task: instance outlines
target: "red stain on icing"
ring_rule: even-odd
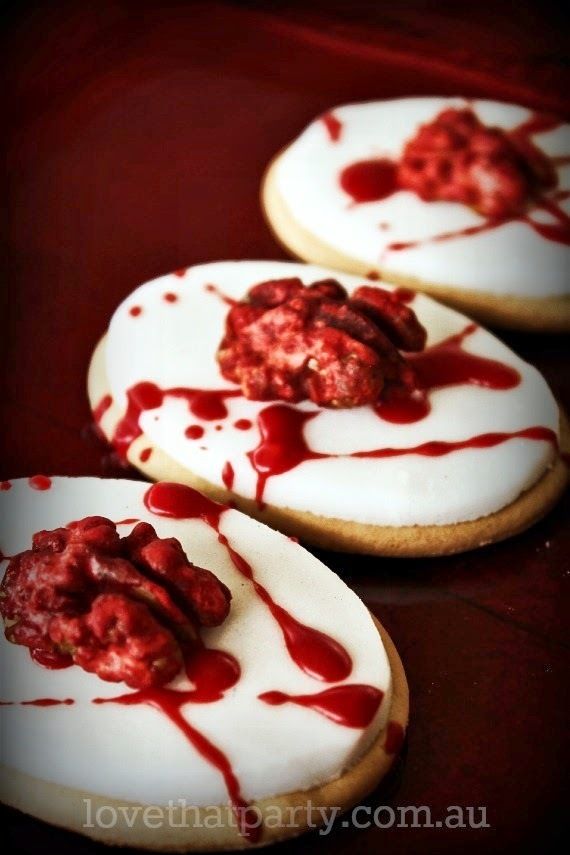
[[[204,290],[209,293],[213,294],[219,298],[223,302],[228,305],[232,306],[236,305],[238,301],[226,295],[215,285],[210,283],[204,285]]]
[[[180,278],[183,278],[186,274],[188,268],[181,268],[172,272],[174,275]]]
[[[351,164],[343,169],[340,175],[340,184],[342,188],[352,199],[355,204],[360,204],[373,201],[380,201],[389,197],[399,190],[397,175],[397,163],[387,159],[370,159]]]
[[[162,389],[152,382],[144,381],[137,384],[127,391],[127,409],[124,416],[118,423],[111,441],[118,453],[124,458],[132,442],[142,434],[142,430],[139,424],[140,417],[143,412],[160,407],[166,398],[170,397],[185,400],[192,415],[205,420],[217,420],[224,419],[228,413],[225,402],[227,398],[235,397],[241,395],[240,390],[222,390],[218,391],[193,389],[180,387]]]
[[[200,439],[204,434],[204,428],[199,425],[191,425],[185,429],[185,436],[190,439],[195,440]]]
[[[515,369],[501,362],[472,354],[462,349],[465,340],[477,330],[476,324],[468,324],[463,331],[444,340],[416,354],[408,354],[406,358],[415,371],[418,383],[417,390],[401,392],[396,391],[379,401],[374,407],[377,414],[388,422],[403,424],[415,422],[427,416],[432,408],[428,396],[433,390],[456,385],[473,385],[496,390],[507,390],[516,387],[520,382],[520,375]]]
[[[398,754],[403,746],[405,735],[405,730],[399,722],[395,721],[389,721],[387,726],[384,747],[385,754],[393,755]]]
[[[406,241],[397,241],[387,245],[385,252],[399,252],[416,248],[428,244],[469,237],[494,230],[507,223],[517,221],[524,223],[542,237],[547,240],[570,246],[570,218],[558,203],[567,193],[563,191],[533,200],[531,211],[523,215],[504,218],[488,218],[481,224],[435,235],[425,239]],[[383,200],[402,190],[414,192],[408,188],[401,187],[398,182],[398,164],[393,160],[376,158],[353,163],[344,168],[339,175],[340,186],[351,198],[354,205]],[[534,134],[553,130],[560,126],[561,121],[552,115],[536,113],[509,133],[510,137],[519,138],[522,144],[532,144],[528,138]],[[544,223],[535,219],[532,215],[532,211],[537,209],[547,211],[554,221],[549,223]],[[568,158],[562,157],[550,158],[552,165],[563,165]],[[385,228],[387,224],[382,223],[380,228]]]
[[[93,411],[93,418],[96,425],[99,425],[103,417],[112,405],[113,399],[111,395],[105,394],[96,406]]]
[[[342,131],[343,124],[333,112],[327,112],[320,117],[325,127],[328,135],[331,142],[337,142],[340,138]]]
[[[262,504],[266,483],[269,478],[289,471],[305,461],[328,456],[311,451],[306,442],[303,431],[305,424],[316,416],[319,412],[304,412],[283,404],[277,404],[264,408],[258,415],[258,425],[261,437],[259,445],[247,455],[258,476],[256,495],[257,503]]]
[[[259,699],[270,705],[279,705],[290,703],[312,709],[340,725],[352,728],[365,728],[372,722],[383,698],[383,692],[373,686],[362,684],[352,684],[333,687],[317,693],[311,694],[292,695],[279,691],[269,691],[258,695]]]
[[[142,313],[142,309],[140,306],[136,305],[137,306],[132,306],[129,310],[129,314],[133,317],[137,317]]]
[[[182,707],[190,703],[211,703],[221,699],[225,692],[238,682],[240,675],[240,666],[236,659],[227,652],[200,647],[190,652],[186,659],[186,673],[193,687],[187,690],[177,690],[164,687],[133,692],[112,698],[96,698],[92,703],[101,704],[110,703],[131,706],[143,704],[151,706],[167,717],[202,757],[221,774],[242,836],[252,843],[257,842],[260,833],[258,817],[242,795],[239,781],[229,759],[224,752],[187,720],[182,714]]]
[[[380,275],[377,271],[371,270],[373,271],[369,271],[366,275],[366,278],[372,281],[376,281],[380,280]]]
[[[52,485],[51,479],[49,477],[42,475],[37,475],[28,479],[28,483],[31,488],[38,491],[46,491],[50,489]]]
[[[137,518],[126,518],[115,522],[115,525],[119,526],[120,525],[129,525],[134,524],[139,522],[141,521]]]
[[[140,452],[139,459],[141,463],[144,463],[148,461],[152,454],[152,448],[145,448]]]
[[[175,293],[171,292],[167,292],[163,294],[163,298],[166,302],[173,303],[178,301],[178,295]]]
[[[0,491],[7,491],[11,489],[12,485],[10,481],[1,481],[0,484]]]
[[[219,532],[220,517],[228,508],[214,502],[191,488],[183,485],[160,482],[151,486],[145,496],[145,505],[152,513],[178,519],[202,519],[217,532],[219,541],[226,548],[235,567],[251,584],[256,594],[268,608],[281,630],[289,655],[299,668],[314,678],[329,682],[337,682],[348,677],[352,669],[351,658],[342,646],[329,636],[300,622],[274,600],[265,587],[259,583],[249,562],[232,547],[226,536]]]
[[[235,474],[232,465],[229,461],[226,461],[222,470],[222,480],[224,484],[228,490],[232,490]]]
[[[49,707],[59,705],[72,705],[76,702],[70,698],[63,699],[43,698],[40,698],[31,700],[18,702],[4,701],[0,701],[0,706],[11,706],[15,705],[24,706],[28,706]]]
[[[244,431],[252,428],[252,422],[248,419],[242,418],[233,423],[236,429]]]

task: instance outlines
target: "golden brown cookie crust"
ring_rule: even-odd
[[[277,241],[294,257],[304,261],[335,269],[359,276],[366,276],[373,271],[386,281],[426,293],[441,301],[486,323],[514,329],[530,331],[563,332],[570,331],[570,296],[555,296],[540,298],[517,297],[512,295],[498,295],[476,291],[443,286],[393,272],[380,266],[369,265],[342,253],[313,235],[297,223],[277,190],[276,171],[280,153],[270,164],[264,176],[261,191],[262,208],[268,224]]]
[[[468,551],[518,534],[545,516],[556,503],[568,484],[568,469],[559,455],[554,459],[552,465],[533,486],[519,496],[514,502],[494,513],[476,520],[436,526],[380,526],[326,517],[288,508],[267,505],[262,511],[254,500],[243,498],[196,475],[177,462],[143,434],[130,445],[128,456],[130,463],[152,480],[165,480],[187,484],[221,502],[233,502],[238,509],[266,524],[320,547],[333,550],[382,556],[409,557],[423,557],[453,554]],[[104,362],[105,337],[94,352],[88,375],[88,393],[93,410],[109,391]],[[114,427],[122,415],[113,403],[105,415],[103,432],[109,441]],[[561,451],[570,451],[570,433],[566,419],[561,416]],[[151,447],[151,457],[143,464],[139,458],[141,450]]]
[[[91,818],[103,807],[115,809],[124,808],[130,820],[134,815],[133,810],[140,806],[135,803],[96,795],[36,779],[23,773],[3,768],[0,772],[0,798],[6,804],[51,824],[86,835],[104,843],[166,852],[235,850],[254,847],[240,836],[233,824],[212,828],[204,827],[207,815],[228,817],[229,812],[202,808],[192,812],[201,827],[177,828],[182,819],[182,808],[174,808],[171,824],[157,829],[147,827],[139,811],[132,827],[128,826],[122,813],[118,812],[119,822],[112,828],[105,829],[92,822],[95,827],[84,827],[86,816],[85,798],[90,800]],[[261,815],[273,821],[278,809],[289,822],[289,809],[297,808],[298,827],[264,827],[258,846],[262,846],[300,834],[319,823],[318,808],[339,808],[339,813],[360,802],[374,789],[390,769],[398,754],[385,751],[389,729],[388,725],[378,735],[368,750],[357,763],[334,780],[306,791],[297,791],[251,802]],[[408,685],[402,663],[391,639],[380,623],[373,617],[388,656],[392,679],[392,692],[388,722],[398,725],[405,731],[408,723],[409,701]],[[308,826],[306,805],[313,806],[312,826]]]

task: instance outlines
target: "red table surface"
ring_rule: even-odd
[[[284,258],[263,222],[258,200],[260,176],[270,157],[318,112],[347,100],[441,93],[494,97],[562,111],[564,83],[556,23],[523,5],[503,4],[491,19],[479,6],[461,18],[451,4],[405,3],[391,14],[360,2],[349,15],[343,3],[318,3],[308,11],[295,4],[62,4],[37,4],[13,14],[2,49],[8,61],[8,245],[2,343],[5,350],[2,429],[4,453],[0,478],[35,474],[110,475],[117,467],[90,431],[84,379],[91,351],[118,302],[141,282],[182,266],[223,258]],[[470,554],[444,559],[401,561],[319,553],[360,594],[389,630],[405,663],[411,690],[411,719],[406,753],[389,785],[371,796],[367,805],[430,805],[434,819],[444,818],[447,805],[486,806],[489,829],[390,828],[336,828],[329,838],[312,834],[281,846],[279,851],[415,853],[545,851],[564,808],[564,774],[568,763],[567,692],[569,634],[564,605],[570,575],[566,498],[545,521],[514,540]],[[103,847],[5,810],[2,825],[12,851],[35,852],[49,844],[63,853],[96,853]],[[544,373],[566,405],[570,397],[564,338],[507,334],[503,338]]]

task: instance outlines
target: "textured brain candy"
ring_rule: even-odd
[[[190,268],[143,285],[116,310],[107,334],[94,354],[89,376],[89,398],[101,432],[123,456],[154,479],[182,480],[227,501],[230,494],[241,508],[292,534],[327,546],[381,554],[434,554],[471,548],[515,532],[545,513],[562,489],[567,477],[559,456],[560,413],[543,378],[481,326],[416,292],[307,265],[273,262],[222,262]],[[128,310],[134,302],[145,310],[134,319]],[[162,295],[176,291],[178,300],[168,305]]]
[[[34,815],[109,842],[152,848],[209,849],[250,847],[302,832],[310,819],[291,830],[264,820],[290,805],[349,805],[375,786],[394,760],[392,730],[404,731],[407,720],[407,693],[402,668],[390,643],[360,601],[335,575],[293,541],[182,484],[52,478],[50,489],[39,493],[22,478],[0,493],[0,543],[3,553],[2,607],[7,636],[0,636],[0,712],[2,731],[0,793],[4,801]],[[148,828],[142,819],[120,821],[113,829],[83,824],[86,797],[112,811],[127,803],[134,808],[176,806],[172,826]],[[185,822],[180,800],[191,806],[199,820],[197,828]],[[223,821],[214,827],[204,822],[214,806]]]
[[[341,106],[312,122],[270,165],[263,184],[263,206],[269,222],[282,242],[298,257],[352,273],[380,272],[385,280],[426,291],[487,321],[524,329],[567,330],[570,326],[570,308],[567,271],[570,240],[570,126],[554,116],[503,103],[473,99],[432,97],[399,99]],[[332,116],[336,133],[329,132]]]

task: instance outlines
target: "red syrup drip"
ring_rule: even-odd
[[[180,387],[162,389],[152,382],[144,381],[130,388],[127,392],[127,411],[116,427],[114,435],[111,441],[120,456],[124,459],[131,443],[143,433],[139,423],[140,417],[143,412],[160,407],[167,397],[178,398],[186,401],[190,411],[196,417],[207,421],[224,419],[228,414],[225,402],[227,398],[241,396],[241,390],[203,390]],[[197,438],[194,434],[189,438]]]
[[[240,574],[250,582],[257,596],[267,607],[280,628],[290,657],[301,670],[313,677],[328,682],[337,682],[348,677],[352,669],[352,661],[346,650],[337,642],[329,636],[296,620],[290,613],[275,601],[265,587],[256,580],[252,566],[231,545],[226,537],[219,530],[220,517],[228,508],[209,499],[191,488],[184,485],[160,482],[150,487],[145,496],[145,505],[154,514],[178,519],[203,519],[218,535],[219,542],[225,547],[232,562]]]
[[[111,703],[129,706],[144,704],[151,706],[167,717],[176,728],[181,732],[200,755],[222,775],[231,805],[237,820],[240,834],[251,843],[257,842],[260,833],[258,816],[243,797],[238,779],[227,756],[212,741],[186,720],[181,711],[183,706],[190,703],[211,703],[221,699],[225,692],[238,682],[240,675],[240,667],[236,659],[227,652],[200,647],[192,652],[186,658],[185,666],[187,675],[194,687],[188,690],[180,690],[163,687],[132,692],[113,698],[95,698],[92,703],[101,704]]]
[[[384,750],[387,755],[394,755],[399,753],[403,745],[405,736],[405,730],[399,722],[394,721],[390,721],[387,726],[386,739],[385,737]]]
[[[230,306],[237,305],[238,301],[226,295],[215,285],[211,283],[207,283],[209,284],[204,285],[204,290],[209,293],[216,295],[221,301]]]
[[[343,126],[341,121],[331,112],[327,112],[320,117],[325,127],[328,135],[331,142],[337,142],[340,138]]]
[[[258,476],[256,492],[256,500],[261,508],[266,484],[269,478],[289,471],[307,460],[322,458],[327,456],[310,450],[304,438],[304,424],[314,418],[319,412],[304,412],[279,403],[265,408],[258,414],[258,426],[261,437],[259,445],[252,451],[248,453],[248,457]]]
[[[140,452],[139,459],[141,463],[144,463],[148,461],[152,454],[152,448],[145,448]]]
[[[141,521],[137,518],[126,518],[119,521],[116,521],[115,524],[116,526],[123,525],[129,525],[134,524],[139,522]]]
[[[226,461],[222,470],[222,480],[224,484],[228,490],[232,490],[235,474],[232,465],[229,461]]]
[[[174,275],[180,278],[183,278],[186,274],[188,268],[181,268],[172,272]]]
[[[468,324],[463,331],[446,339],[419,353],[406,355],[407,360],[414,369],[418,383],[418,389],[400,394],[395,393],[379,401],[374,407],[376,413],[383,419],[392,423],[405,424],[416,422],[427,416],[431,409],[429,393],[436,389],[457,385],[473,385],[496,390],[507,390],[516,387],[520,382],[520,375],[515,369],[501,362],[472,354],[463,350],[462,346],[466,338],[477,330],[476,324]]]
[[[238,419],[234,424],[234,428],[244,431],[252,428],[252,422],[248,419],[242,418],[244,419]]]
[[[45,668],[52,670],[61,670],[69,667],[73,665],[73,660],[71,655],[55,652],[49,652],[37,649],[30,649],[30,655],[33,661]]]
[[[0,484],[0,491],[7,491],[11,489],[12,485],[10,481],[1,481]]]
[[[200,439],[204,434],[204,428],[199,425],[190,425],[185,431],[185,436],[190,439],[195,440]]]
[[[534,199],[531,207],[548,211],[556,222],[545,224],[536,220],[529,214],[504,218],[489,219],[478,225],[444,233],[420,240],[394,242],[387,245],[384,252],[398,252],[416,248],[428,244],[468,237],[494,230],[507,223],[517,221],[524,223],[542,237],[547,240],[570,246],[570,219],[557,203],[560,198],[560,193]],[[353,205],[383,200],[402,190],[410,192],[409,188],[402,188],[398,182],[398,163],[387,159],[370,159],[350,164],[342,170],[339,176],[340,187],[351,197]],[[560,126],[561,121],[555,117],[545,114],[536,113],[523,123],[511,131],[510,135],[516,137],[525,142],[534,134],[552,130]],[[550,158],[553,166],[563,164],[566,158]]]
[[[365,728],[371,723],[379,707],[383,697],[383,692],[373,686],[361,684],[352,684],[333,687],[314,694],[292,695],[279,691],[269,691],[258,695],[259,699],[270,705],[279,705],[290,703],[312,709],[340,725],[352,728]]]
[[[32,700],[16,702],[8,701],[0,701],[0,706],[11,706],[15,705],[24,706],[28,706],[49,707],[59,705],[72,705],[76,702],[70,698],[63,699],[41,698]]]
[[[106,393],[93,410],[93,418],[96,425],[99,425],[103,417],[112,405],[113,399],[111,395],[107,394]]]
[[[51,479],[49,477],[42,475],[37,475],[28,479],[28,483],[31,488],[38,491],[46,491],[50,489],[52,485]]]

